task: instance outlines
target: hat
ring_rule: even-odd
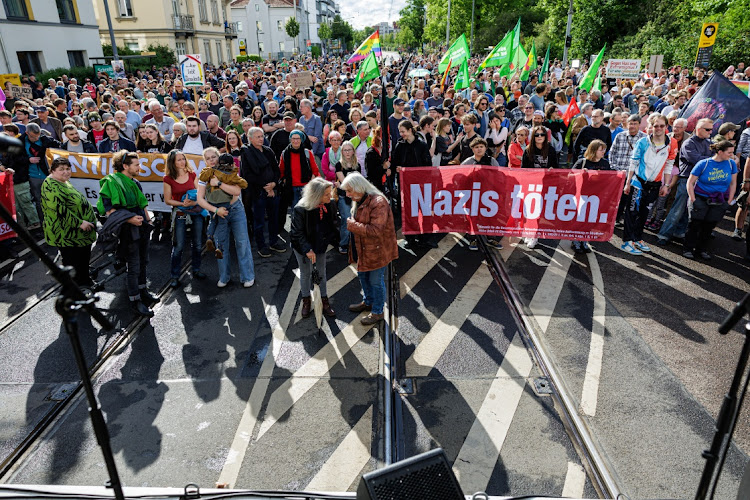
[[[38,113],[39,112],[49,112],[49,109],[45,106],[36,106],[35,108],[34,106],[34,111]]]
[[[718,134],[720,135],[724,135],[729,132],[731,131],[735,131],[741,128],[740,126],[730,122],[726,122],[719,127]]]
[[[544,117],[545,116],[543,111],[539,110],[535,110],[533,114],[535,116],[540,116]]]
[[[404,111],[412,111],[412,107],[410,105],[406,104],[404,108]]]
[[[396,98],[393,103],[395,105],[400,105],[405,104],[405,103],[404,99],[400,98]]]
[[[288,111],[283,114],[283,119],[288,119],[286,118],[292,119],[296,119],[296,116],[293,112],[289,111]]]
[[[304,142],[306,138],[306,137],[305,133],[299,130],[293,130],[289,135],[289,137],[290,141],[292,137],[296,135],[299,135],[300,139]]]
[[[224,153],[219,156],[218,164],[221,165],[234,165],[234,158],[231,154],[227,153]]]

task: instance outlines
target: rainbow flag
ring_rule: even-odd
[[[379,36],[379,31],[376,30],[373,34],[364,41],[355,51],[351,57],[347,60],[347,64],[355,63],[364,60],[370,52],[374,52],[376,57],[382,57]]]
[[[731,80],[731,84],[732,83],[738,88],[746,95],[750,98],[750,81],[745,81]]]

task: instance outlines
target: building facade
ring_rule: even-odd
[[[99,40],[98,26],[93,5],[91,0],[3,0],[0,10],[0,73],[11,73],[26,74],[46,71],[51,69],[90,66],[89,58],[102,57],[102,49]]]
[[[218,64],[232,61],[238,53],[237,42],[237,23],[233,22],[228,0],[104,0],[109,2],[109,6],[113,30],[117,45],[137,51],[144,51],[151,44],[165,45],[171,47],[178,57],[185,54],[201,54],[204,63]],[[110,39],[105,12],[101,2],[97,1],[94,5],[101,43],[109,45]]]
[[[302,2],[293,0],[235,0],[231,3],[232,17],[237,23],[237,32],[240,40],[244,40],[248,54],[254,54],[273,59],[292,56],[296,50],[301,52],[305,47],[305,40],[309,38],[310,25],[307,21],[308,15]],[[295,16],[300,25],[300,33],[296,40],[287,35],[285,27],[288,19]]]

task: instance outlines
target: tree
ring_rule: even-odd
[[[348,49],[350,49],[354,38],[354,30],[350,24],[342,19],[340,15],[336,15],[334,18],[331,26],[332,30],[331,38],[337,40],[342,40]]]
[[[413,49],[420,45],[420,42],[412,31],[410,27],[405,26],[400,29],[396,35],[396,42],[399,46],[408,48],[409,49]]]
[[[322,23],[319,27],[318,31],[318,35],[321,40],[324,41],[330,40],[332,37],[332,30],[331,26],[327,23]]]
[[[400,39],[398,38],[400,44],[411,47],[421,46],[423,41],[425,17],[426,15],[425,0],[407,0],[406,6],[399,12],[401,17],[398,22]]]
[[[290,17],[287,21],[285,25],[285,30],[288,36],[292,38],[296,39],[299,34],[300,30],[300,26],[296,19]]]

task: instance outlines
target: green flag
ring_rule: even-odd
[[[521,19],[519,16],[519,20],[518,20],[516,25],[513,30],[513,35],[512,50],[515,51],[520,45],[520,33]]]
[[[535,43],[533,40],[531,49],[526,60],[522,69],[521,78],[520,76],[521,81],[527,81],[529,78],[530,72],[536,69],[538,65],[537,60]]]
[[[596,90],[600,92],[601,92],[601,75],[597,75],[596,79],[594,83],[593,88],[592,90]]]
[[[516,49],[513,56],[511,63],[509,65],[509,71],[514,74],[518,69],[523,69],[528,59],[528,55],[524,50],[523,46],[519,45]]]
[[[513,31],[507,33],[500,43],[496,45],[480,65],[478,69],[477,74],[487,67],[497,67],[509,63],[512,53]]]
[[[470,57],[470,52],[465,34],[462,34],[449,48],[439,63],[438,70],[441,73],[445,72],[448,66],[450,61],[452,61],[452,65],[459,65]]]
[[[371,80],[379,77],[380,73],[374,51],[369,53],[367,58],[361,65],[356,75],[353,87],[354,92],[356,93],[360,90],[364,83]]]
[[[597,56],[595,60],[588,70],[579,84],[579,88],[587,91],[588,92],[590,91],[597,75],[599,71],[599,68],[603,59],[603,56],[606,49],[606,43]]]
[[[468,62],[465,60],[460,66],[456,80],[454,86],[455,90],[461,90],[469,87],[470,79],[469,81]]]
[[[545,74],[549,71],[549,61],[550,49],[549,44],[548,46],[544,60],[541,68],[539,74],[539,81],[542,82]]]

